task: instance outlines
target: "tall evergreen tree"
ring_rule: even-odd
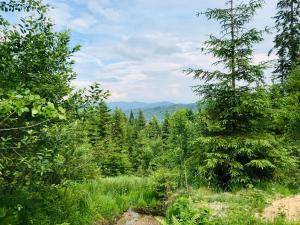
[[[144,114],[145,113],[141,110],[139,110],[138,115],[136,121],[137,130],[141,130],[145,128],[146,126],[146,122]]]
[[[101,102],[99,106],[98,113],[99,120],[98,123],[98,130],[100,138],[104,139],[104,138],[108,137],[109,133],[110,123],[111,119],[110,110],[105,102]]]
[[[187,72],[194,74],[194,77],[203,80],[206,84],[197,86],[195,90],[199,95],[204,95],[204,100],[210,102],[215,111],[211,116],[215,117],[214,120],[222,121],[226,132],[233,132],[237,131],[241,119],[236,111],[238,104],[238,99],[244,92],[249,91],[253,85],[258,85],[263,83],[263,70],[266,66],[262,63],[258,64],[253,64],[253,45],[263,40],[262,36],[263,32],[253,28],[247,28],[246,24],[252,19],[257,9],[262,7],[264,1],[260,0],[250,0],[248,4],[238,3],[238,0],[230,0],[226,2],[226,8],[222,9],[209,9],[204,13],[209,20],[217,20],[220,24],[222,29],[220,38],[211,34],[209,40],[205,42],[205,46],[204,51],[218,59],[213,65],[223,65],[224,71],[217,70],[213,71],[208,71],[201,69],[195,70],[191,69]]]
[[[163,121],[162,128],[162,139],[164,144],[166,144],[168,140],[170,133],[170,117],[169,113],[166,113]]]
[[[194,74],[195,78],[199,78],[204,81],[204,85],[199,85],[195,91],[203,97],[203,108],[201,112],[201,120],[203,124],[203,137],[199,137],[195,143],[198,148],[193,158],[198,158],[200,162],[199,172],[207,178],[208,182],[212,182],[225,188],[233,184],[248,184],[259,180],[272,178],[276,167],[280,165],[280,154],[284,155],[285,151],[279,148],[274,138],[262,133],[256,134],[262,131],[268,118],[268,108],[270,104],[267,93],[260,86],[263,82],[263,71],[265,64],[253,64],[253,45],[263,40],[262,36],[264,31],[260,31],[254,28],[248,28],[247,24],[263,4],[263,0],[251,0],[247,3],[241,3],[237,0],[227,0],[225,9],[209,9],[204,13],[208,19],[218,20],[222,28],[220,38],[211,34],[209,40],[205,42],[206,52],[211,54],[218,60],[215,64],[224,66],[224,70],[209,71],[203,70],[192,70],[188,71]]]
[[[131,125],[134,124],[135,119],[134,116],[133,112],[131,110],[129,118],[129,122]]]
[[[111,137],[114,142],[115,143],[122,149],[124,145],[125,139],[125,127],[124,127],[126,119],[125,120],[125,116],[121,109],[116,108],[112,116],[111,123]]]
[[[157,119],[155,118],[157,117],[152,117],[152,118],[148,125],[148,135],[150,139],[155,139],[159,137],[161,133],[161,129]]]
[[[277,15],[275,16],[277,33],[274,42],[275,43],[274,48],[278,57],[278,61],[274,72],[275,78],[280,80],[282,84],[285,80],[286,82],[294,64],[298,59],[300,55],[300,0],[280,0],[277,5]],[[271,49],[270,53],[273,51]]]

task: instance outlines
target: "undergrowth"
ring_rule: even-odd
[[[52,212],[47,212],[47,215],[56,215],[50,219],[52,220],[41,219],[39,224],[57,224],[84,225],[96,223],[97,224],[107,224],[111,222],[129,208],[133,208],[155,210],[159,205],[159,201],[157,201],[153,193],[151,183],[148,178],[126,177],[117,177],[115,178],[106,178],[90,181],[83,183],[73,183],[66,189],[60,189],[60,199],[57,199],[55,207],[50,210]],[[42,219],[43,216],[38,216]]]

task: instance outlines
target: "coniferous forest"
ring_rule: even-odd
[[[71,44],[70,31],[58,32],[48,14],[49,6],[43,0],[0,0],[0,224],[7,225],[104,225],[108,224],[227,225],[298,225],[300,221],[300,0],[278,0],[276,13],[273,19],[275,27],[258,29],[251,22],[265,2],[261,0],[223,0],[224,8],[211,8],[198,13],[219,26],[221,32],[209,35],[201,50],[215,59],[211,64],[211,70],[196,68],[186,69],[183,73],[194,78],[193,92],[199,97],[198,110],[180,109],[173,113],[166,113],[162,121],[154,117],[147,121],[143,111],[127,116],[120,108],[112,110],[106,105],[111,93],[96,82],[86,89],[74,89],[70,83],[76,78],[73,56],[80,50],[80,46]],[[273,47],[268,54],[276,54],[276,59],[265,62],[255,62],[254,47],[261,42],[270,31],[274,34]],[[121,221],[125,212],[136,214],[147,222]],[[272,82],[267,81],[266,69],[272,70]],[[12,16],[21,20],[15,23],[10,20]]]

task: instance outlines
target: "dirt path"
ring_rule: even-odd
[[[267,207],[260,216],[264,219],[270,220],[274,220],[277,216],[281,215],[285,215],[286,219],[291,222],[295,221],[300,220],[300,195],[296,195],[298,196],[289,197],[276,200],[268,207]]]
[[[116,224],[117,225],[160,225],[160,224],[154,217],[145,215],[142,215],[135,212],[130,209],[125,213]]]

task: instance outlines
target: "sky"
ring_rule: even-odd
[[[211,33],[219,33],[219,25],[214,21],[208,21],[204,16],[196,17],[197,12],[203,12],[208,8],[223,7],[224,0],[96,0],[46,0],[53,7],[49,13],[56,26],[57,30],[71,30],[72,44],[80,44],[83,48],[74,57],[76,61],[75,70],[79,76],[72,84],[79,88],[86,87],[94,82],[99,82],[104,89],[108,89],[111,94],[110,101],[142,101],[146,102],[167,101],[186,103],[195,101],[199,98],[192,92],[192,86],[200,82],[184,74],[183,70],[190,67],[197,68],[212,69],[211,65],[214,60],[209,56],[201,53],[201,46]],[[251,23],[260,29],[266,26],[273,27],[274,23],[272,18],[275,14],[276,0],[267,0],[264,8],[259,11]],[[255,61],[268,60],[267,52],[272,48],[273,35],[266,35],[264,41],[255,47]]]

